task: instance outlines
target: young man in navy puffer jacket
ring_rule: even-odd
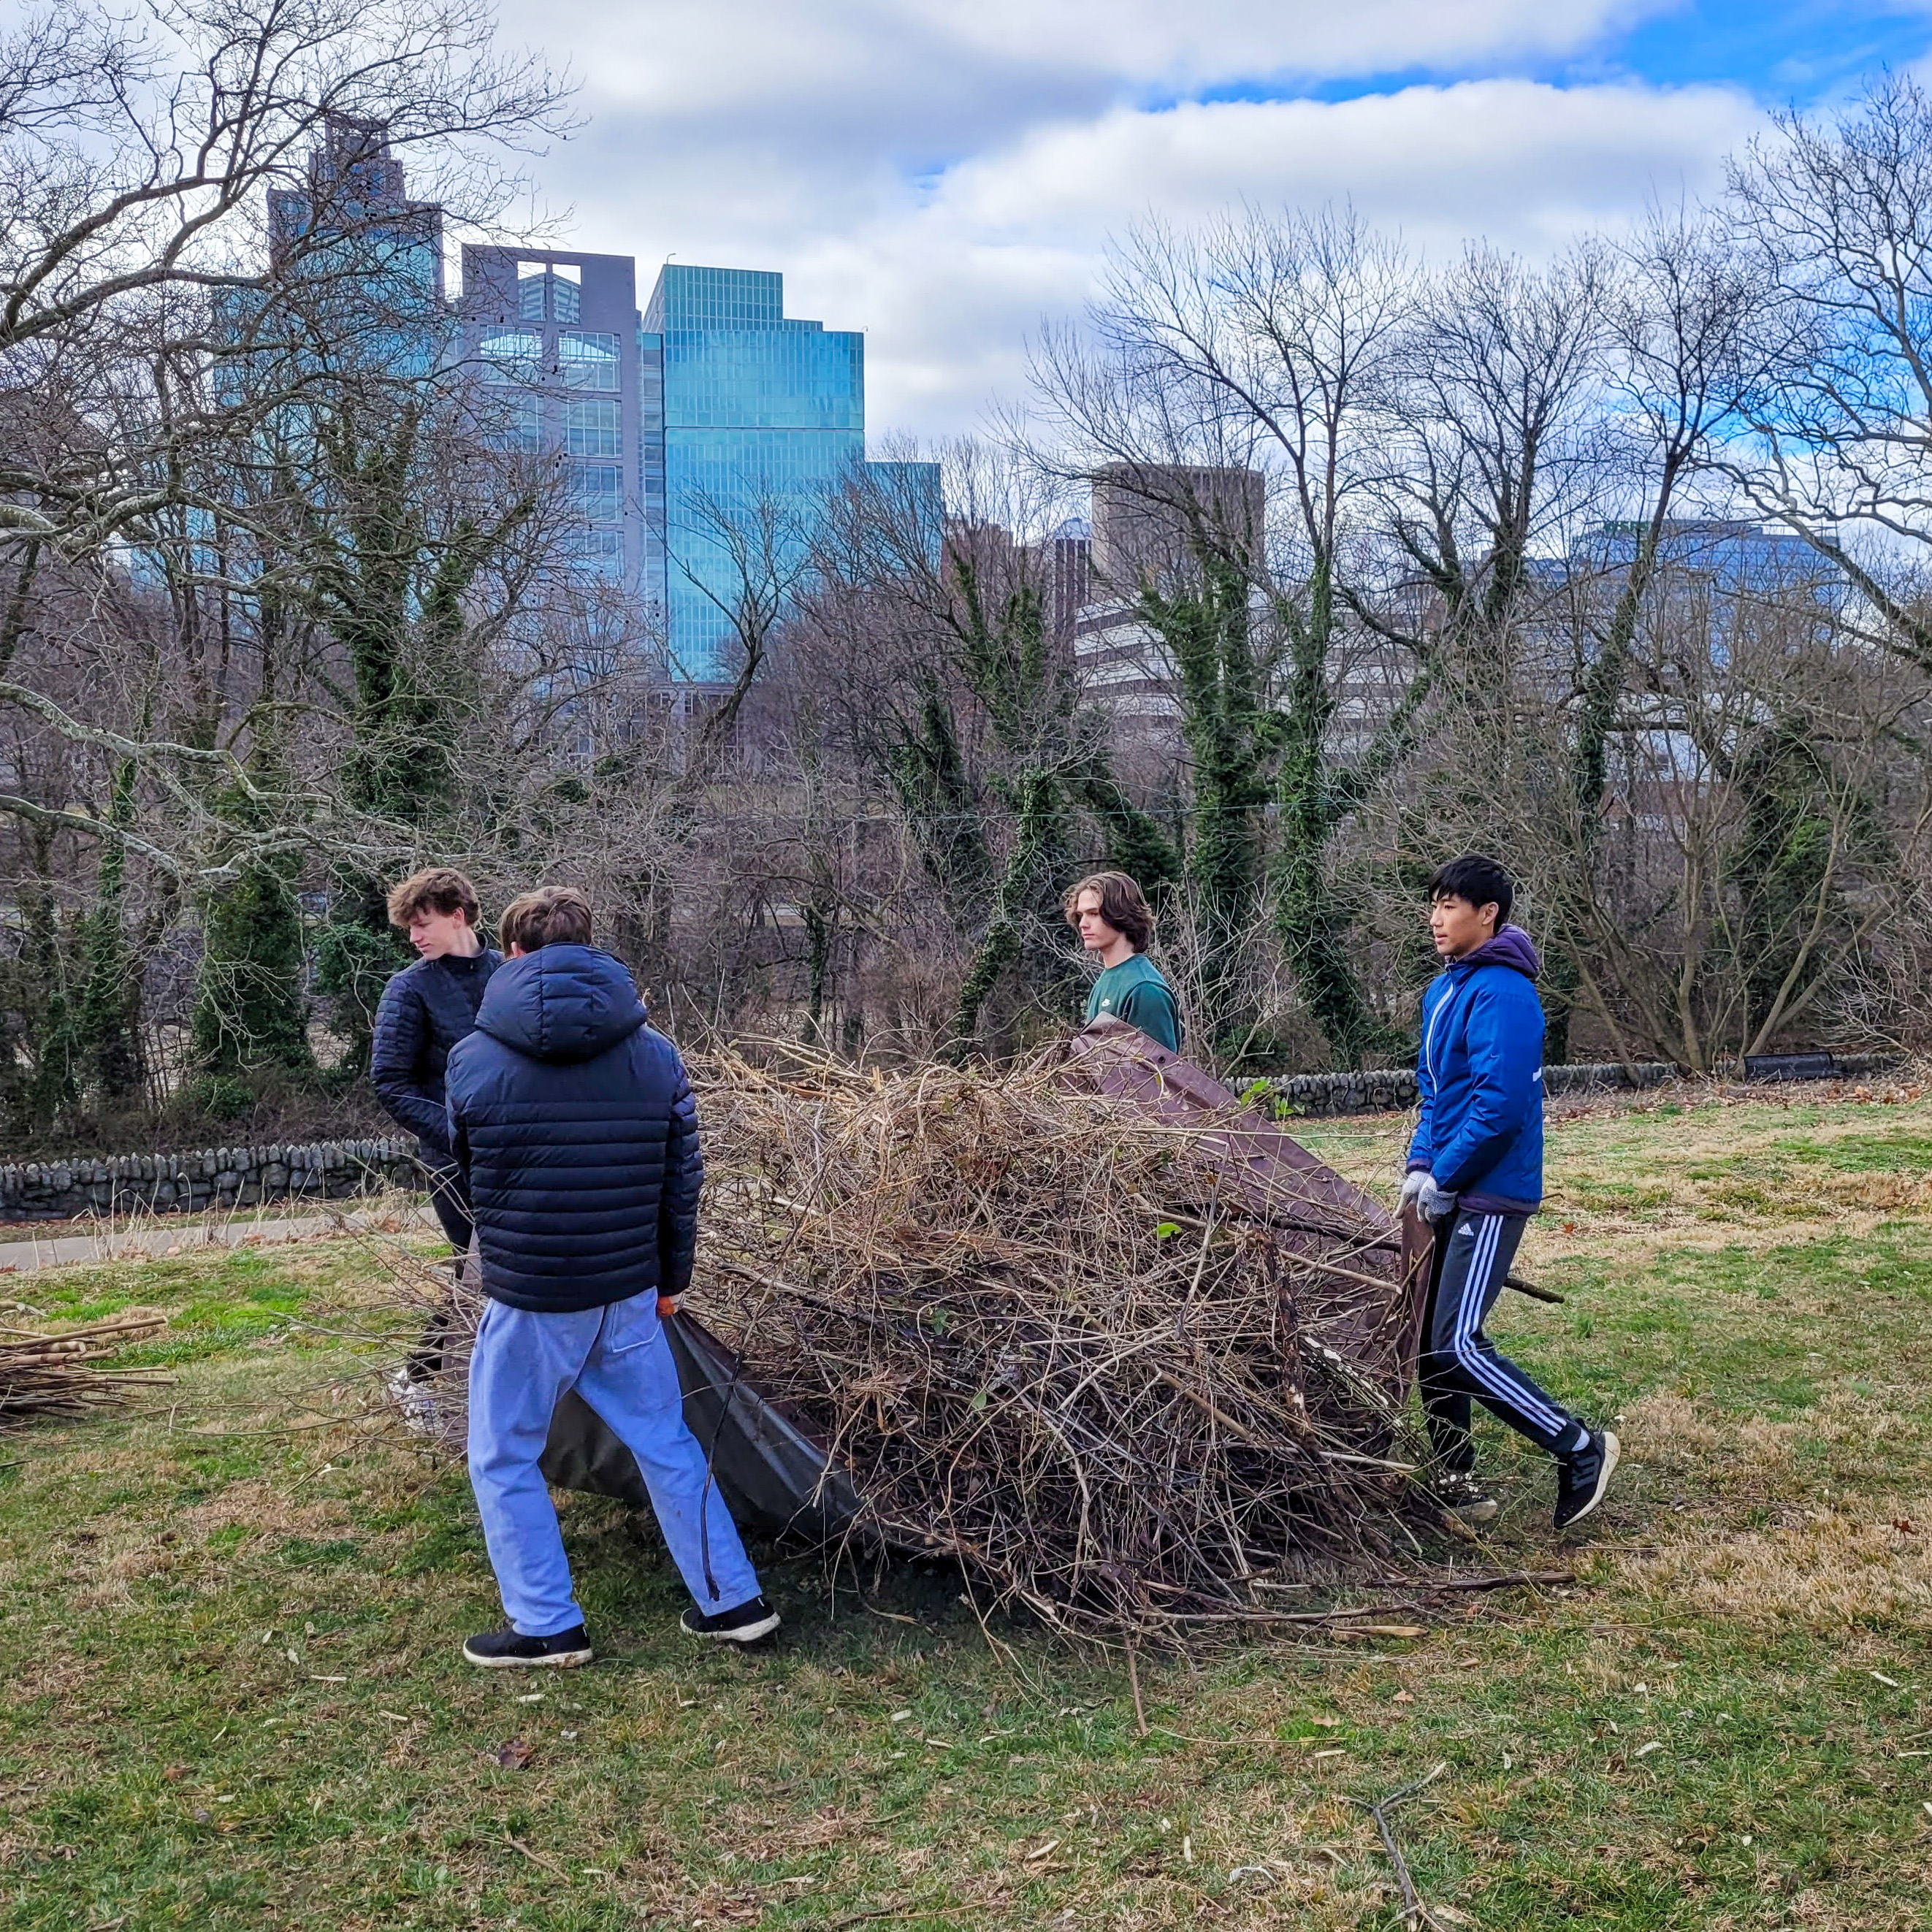
[[[573,889],[549,886],[517,898],[505,912],[500,932],[511,958],[493,975],[472,1034],[451,1052],[446,1074],[451,1143],[470,1189],[484,1306],[470,1369],[469,1471],[510,1627],[470,1639],[464,1655],[482,1667],[585,1664],[592,1657],[548,1488],[538,1466],[557,1402],[572,1388],[636,1456],[668,1549],[696,1604],[682,1618],[688,1634],[742,1643],[764,1637],[778,1627],[683,1414],[679,1378],[662,1325],[691,1280],[703,1170],[694,1097],[675,1046],[647,1024],[644,1006],[622,963],[594,946],[588,902]]]
[[[1559,1469],[1556,1526],[1564,1528],[1593,1510],[1603,1496],[1620,1453],[1617,1437],[1577,1420],[1493,1346],[1482,1325],[1504,1284],[1528,1216],[1542,1197],[1544,1015],[1535,988],[1540,961],[1526,933],[1508,923],[1514,884],[1494,860],[1468,854],[1439,868],[1430,882],[1432,936],[1445,966],[1424,993],[1418,1067],[1420,1115],[1409,1150],[1402,1198],[1438,1224],[1420,1370],[1422,1399],[1438,1463],[1436,1490],[1447,1508],[1468,1521],[1490,1520],[1498,1506],[1475,1480],[1472,1398],[1555,1457]]]

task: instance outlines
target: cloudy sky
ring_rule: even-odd
[[[1827,105],[1881,64],[1916,65],[1932,47],[1932,0],[501,0],[506,40],[538,46],[582,81],[585,129],[536,165],[569,246],[637,256],[641,302],[662,260],[782,269],[789,312],[867,331],[870,429],[938,436],[973,426],[993,399],[1022,393],[1024,343],[1043,318],[1078,313],[1108,236],[1151,211],[1180,224],[1239,201],[1310,205],[1345,197],[1432,255],[1473,234],[1534,254],[1588,224],[1615,224],[1654,193],[1706,192],[1772,106]]]

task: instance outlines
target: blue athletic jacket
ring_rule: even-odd
[[[1418,1074],[1421,1113],[1407,1161],[1410,1170],[1426,1167],[1440,1188],[1461,1196],[1462,1205],[1478,1212],[1528,1214],[1540,1204],[1543,1191],[1542,1059],[1545,1022],[1534,986],[1540,959],[1526,932],[1507,925],[1490,941],[1445,968],[1424,992]]]

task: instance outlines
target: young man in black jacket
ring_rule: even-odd
[[[703,1171],[693,1094],[675,1046],[648,1024],[644,1004],[622,962],[594,946],[588,902],[573,889],[550,886],[518,898],[505,912],[501,931],[512,956],[491,979],[472,1033],[452,1053],[446,1072],[450,1142],[471,1190],[484,1304],[470,1370],[469,1468],[509,1628],[470,1639],[464,1655],[480,1667],[578,1664],[592,1656],[540,1462],[557,1402],[572,1388],[635,1455],[668,1546],[695,1602],[681,1621],[688,1634],[746,1644],[778,1627],[683,1412],[681,1388],[660,1318],[674,1312],[692,1276]]]
[[[400,1125],[418,1135],[419,1156],[430,1177],[431,1204],[460,1262],[469,1250],[472,1230],[468,1198],[450,1146],[445,1102],[445,1069],[451,1050],[473,1029],[485,987],[502,956],[483,944],[478,931],[479,905],[474,887],[465,874],[448,868],[420,870],[398,885],[388,896],[391,923],[405,932],[419,956],[417,963],[392,976],[383,992],[374,1022],[370,1061],[371,1083],[386,1108]]]

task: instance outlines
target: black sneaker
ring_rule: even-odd
[[[546,1636],[526,1636],[508,1628],[471,1637],[463,1646],[464,1660],[478,1667],[490,1669],[579,1666],[592,1662],[593,1654],[583,1624]]]
[[[1488,1493],[1472,1473],[1446,1472],[1436,1478],[1432,1485],[1432,1493],[1440,1507],[1460,1521],[1472,1524],[1492,1522],[1500,1512],[1497,1498]]]
[[[728,1642],[749,1645],[768,1636],[778,1629],[782,1618],[761,1595],[748,1602],[717,1613],[707,1614],[688,1608],[680,1617],[680,1628],[686,1634]]]
[[[1621,1454],[1618,1438],[1612,1432],[1590,1432],[1582,1447],[1558,1465],[1558,1490],[1554,1518],[1555,1527],[1560,1531],[1576,1522],[1596,1507],[1605,1492]]]

